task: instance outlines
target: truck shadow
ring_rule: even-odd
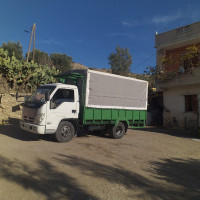
[[[38,159],[35,163],[37,167],[30,166],[24,163],[23,163],[16,159],[9,159],[0,155],[1,164],[0,167],[0,180],[4,179],[10,182],[13,182],[18,185],[22,186],[25,190],[19,191],[13,190],[10,188],[9,194],[16,197],[18,193],[25,192],[19,195],[25,195],[25,199],[31,198],[28,193],[30,191],[34,191],[39,200],[39,195],[45,196],[47,200],[59,199],[80,200],[95,200],[99,199],[90,194],[77,182],[75,178],[72,177],[66,173],[60,171],[54,166],[48,162],[42,159]],[[1,197],[6,197],[8,194],[1,187]]]
[[[8,124],[2,125],[0,125],[0,134],[5,135],[12,138],[23,141],[34,141],[45,140],[53,142],[56,142],[51,137],[44,135],[39,135],[28,132],[25,131],[20,128],[19,124],[20,120],[16,118],[10,118],[8,122]]]
[[[0,126],[0,134],[5,135],[12,138],[23,141],[38,141],[43,140],[51,142],[57,142],[54,137],[53,135],[42,135],[36,134],[22,130],[19,125],[20,119],[14,118],[10,118],[8,122],[7,123],[9,124],[1,125]],[[90,133],[86,131],[84,132],[79,132],[77,133],[77,137],[88,137],[89,134],[94,135],[100,137],[104,137],[109,138],[109,136],[107,134],[106,136],[103,134],[97,131],[93,133]]]

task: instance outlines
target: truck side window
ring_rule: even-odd
[[[54,109],[64,102],[74,102],[74,90],[68,89],[58,89],[54,95],[51,100],[51,105],[50,103],[51,109]]]

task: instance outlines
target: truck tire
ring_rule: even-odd
[[[118,139],[123,137],[125,133],[125,127],[123,123],[121,122],[119,122],[117,126],[113,126],[111,129],[110,136],[115,139]]]
[[[67,121],[64,121],[60,123],[57,130],[55,134],[56,140],[61,143],[68,142],[73,138],[75,133],[75,129],[72,123],[71,123]]]

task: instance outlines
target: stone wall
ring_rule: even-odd
[[[22,108],[21,103],[22,105],[23,98],[18,99],[16,102],[15,93],[3,93],[5,94],[0,94],[0,124],[9,124],[12,119],[19,119],[21,118]],[[20,101],[22,102],[17,102]]]
[[[7,82],[5,78],[4,79],[0,73],[0,94],[8,93],[9,88]]]

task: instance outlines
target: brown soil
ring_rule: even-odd
[[[153,129],[133,130],[129,129],[127,134],[122,139],[116,140],[108,137],[89,135],[75,138],[68,143],[61,144],[56,142],[50,137],[40,136],[25,132],[19,129],[17,120],[13,120],[13,125],[8,125],[0,126],[0,200],[52,200],[56,199],[77,200],[95,200],[99,199],[104,200],[153,199],[174,199],[178,200],[193,199],[200,199],[200,141],[187,138],[180,132],[178,133],[160,129]]]

